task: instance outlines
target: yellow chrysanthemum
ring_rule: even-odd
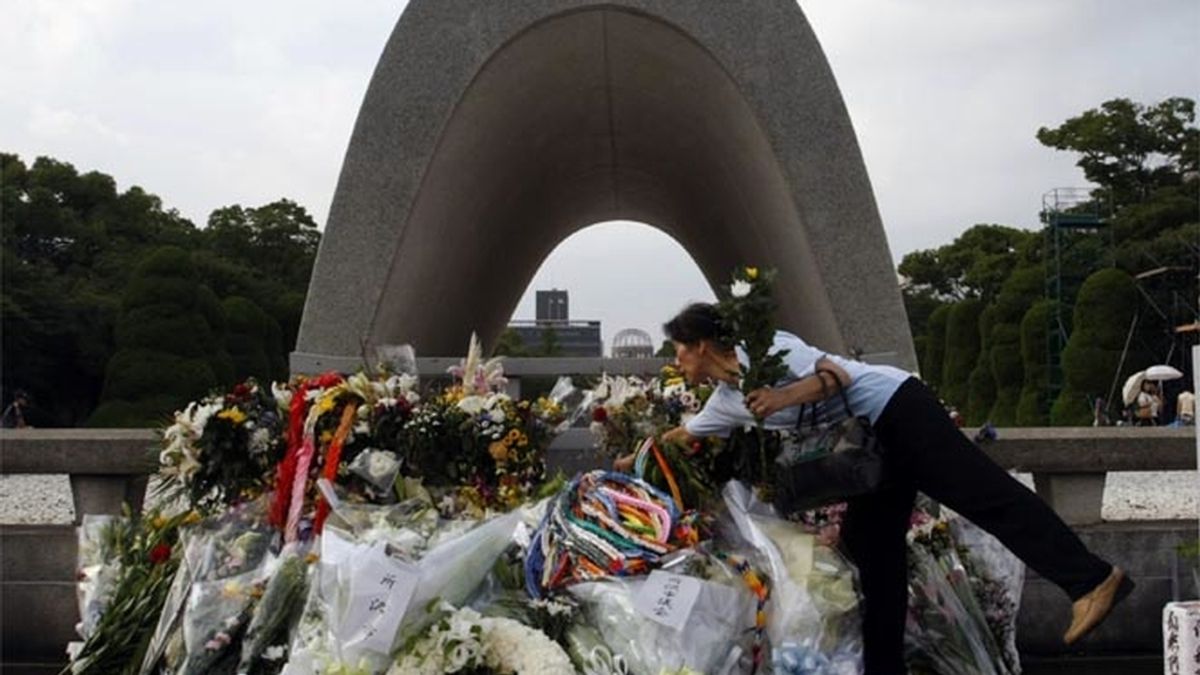
[[[746,277],[750,280],[755,280],[758,275],[758,271],[757,267],[747,267],[745,270]]]
[[[229,420],[236,425],[240,424],[247,419],[247,415],[241,411],[236,406],[222,411],[216,417]]]

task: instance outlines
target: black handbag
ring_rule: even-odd
[[[834,371],[822,368],[815,373],[822,386],[825,400],[829,400],[829,388],[822,373],[832,376],[845,410],[846,419],[831,423],[818,421],[816,404],[802,405],[796,428],[790,439],[785,441],[775,461],[776,466],[773,502],[778,512],[784,515],[842,501],[878,490],[884,478],[884,464],[881,446],[868,418],[854,415],[844,388]]]

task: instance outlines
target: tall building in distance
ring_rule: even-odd
[[[569,321],[569,312],[568,291],[555,289],[553,290],[540,290],[535,292],[536,308],[536,320],[540,322],[545,321]]]
[[[535,291],[535,321],[511,321],[509,327],[520,337],[524,353],[534,356],[599,357],[603,355],[603,344],[601,338],[601,322],[597,320],[570,320],[568,291],[557,289]]]

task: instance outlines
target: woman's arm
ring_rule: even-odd
[[[679,426],[663,434],[662,439],[664,443],[677,443],[690,446],[699,439],[690,434],[684,426]],[[636,457],[636,453],[630,453],[614,460],[613,466],[614,470],[628,473],[632,471]]]
[[[820,359],[816,365],[816,369],[831,371],[836,377],[838,382],[833,382],[829,373],[819,372],[779,388],[766,387],[755,390],[746,397],[747,408],[758,418],[764,418],[782,409],[822,400],[828,395],[833,395],[839,382],[842,388],[850,387],[852,377],[842,368],[828,359]]]

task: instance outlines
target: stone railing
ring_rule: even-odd
[[[1194,428],[1103,427],[1099,428],[1006,428],[998,430],[998,439],[984,444],[984,450],[1003,467],[1033,474],[1036,492],[1073,526],[1100,522],[1105,481],[1108,471],[1138,471],[1187,470],[1196,469],[1196,445]],[[156,431],[146,430],[78,429],[0,430],[0,474],[69,474],[76,513],[117,513],[123,502],[140,505],[149,473],[153,471],[158,443]],[[592,441],[587,429],[570,429],[556,440],[550,449],[549,464],[569,471],[601,465],[600,459],[591,451]]]

